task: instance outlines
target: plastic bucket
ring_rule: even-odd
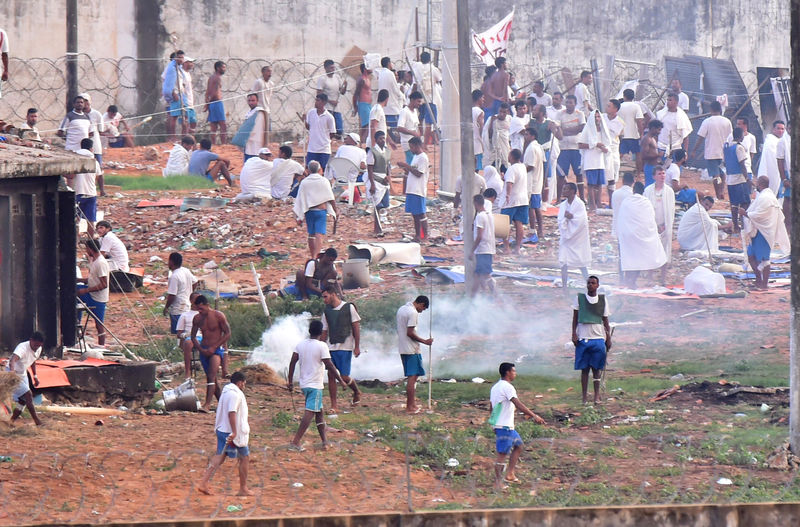
[[[495,231],[495,236],[498,240],[507,238],[510,233],[510,217],[505,214],[493,214]]]
[[[369,273],[369,260],[358,258],[353,259],[349,259],[342,264],[342,275],[343,273],[342,285],[343,289],[352,289],[369,287],[370,278]]]
[[[163,398],[166,411],[175,411],[179,410],[188,411],[197,411],[199,401],[195,390],[194,381],[190,378],[174,389],[163,391]]]

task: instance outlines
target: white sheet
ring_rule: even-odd
[[[774,250],[777,244],[780,249],[779,253],[782,257],[790,254],[790,243],[784,220],[782,209],[775,195],[769,187],[760,192],[747,210],[747,216],[745,216],[743,233],[748,243],[759,231]]]
[[[617,229],[617,233],[620,244],[620,261],[622,271],[638,271],[658,269],[666,263],[667,259],[656,225],[654,209],[650,201],[642,195],[634,194],[624,200],[620,207]]]
[[[560,234],[559,254],[558,258],[560,266],[587,267],[591,264],[591,246],[589,233],[588,218],[584,202],[577,195],[570,204],[566,199],[559,204],[558,223]],[[573,218],[569,219],[565,217],[566,212],[572,213]]]
[[[298,220],[302,220],[307,211],[321,204],[335,200],[330,183],[321,174],[311,174],[304,179],[300,184],[297,197],[293,206],[293,210]],[[332,209],[329,203],[327,212],[332,213]]]
[[[718,231],[720,224],[717,220],[712,219],[704,207],[699,204],[695,204],[686,211],[682,217],[678,227],[677,238],[681,249],[689,251],[694,250],[710,250],[714,253],[719,252],[719,246]]]
[[[663,196],[662,203],[665,222],[665,230],[660,235],[661,242],[668,262],[671,262],[672,256],[672,242],[675,213],[675,197],[674,190],[669,186],[665,185],[663,188]],[[656,205],[655,184],[652,184],[644,189],[644,196],[649,199],[654,208]]]

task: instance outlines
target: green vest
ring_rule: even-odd
[[[551,121],[549,119],[545,119],[542,123],[532,119],[527,127],[531,127],[535,129],[537,133],[537,140],[545,149],[549,149],[551,145],[552,134],[549,129],[548,126]]]
[[[601,294],[598,297],[598,301],[593,304],[589,302],[585,294],[579,292],[578,297],[578,322],[584,324],[601,324],[605,310],[605,296]]]
[[[390,158],[391,154],[388,147],[386,147],[382,150],[374,146],[371,149],[374,159],[373,170],[373,174],[382,174],[386,175],[389,173],[390,165]],[[389,183],[388,182],[381,181],[381,183]]]
[[[331,344],[342,344],[352,332],[352,325],[350,309],[350,303],[345,302],[343,306],[339,309],[335,309],[331,306],[326,306],[324,312],[328,326],[328,339]]]

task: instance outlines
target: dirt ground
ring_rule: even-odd
[[[372,439],[360,420],[373,411],[388,416],[387,426],[414,426],[432,418],[443,431],[473,429],[484,420],[488,386],[478,401],[439,408],[433,416],[403,416],[399,387],[365,395],[364,405],[330,423],[341,430],[333,433],[334,448],[324,452],[311,448],[319,439],[307,434],[308,452],[294,453],[285,448],[295,428],[300,397],[273,385],[248,386],[253,450],[250,478],[255,497],[237,498],[234,464],[226,463],[216,478],[216,496],[204,497],[194,492],[213,442],[213,415],[182,413],[104,417],[46,414],[46,427],[34,428],[28,419],[13,430],[0,421],[1,453],[14,461],[0,463],[0,524],[178,518],[399,510],[407,509],[404,452]],[[761,480],[777,486],[790,484],[791,474],[754,466],[719,466],[712,446],[697,455],[683,454],[687,434],[696,442],[711,441],[715,429],[733,422],[736,411],[786,434],[784,395],[768,399],[771,413],[759,415],[756,400],[737,400],[733,409],[716,395],[687,390],[660,403],[649,403],[650,385],[609,402],[595,420],[579,403],[573,388],[541,386],[521,392],[521,397],[548,411],[549,424],[563,435],[534,438],[522,459],[527,483],[509,494],[494,494],[486,479],[492,468],[492,441],[475,439],[482,448],[458,469],[413,466],[411,473],[415,508],[541,503],[539,497],[552,495],[552,504],[568,496],[596,493],[599,487],[617,489],[622,503],[730,499],[730,493],[713,488],[717,478]],[[112,294],[106,316],[112,330],[127,344],[142,344],[150,333],[167,334],[168,322],[155,307],[166,288],[168,253],[180,249],[187,265],[199,276],[205,263],[213,259],[240,287],[254,286],[249,264],[255,262],[263,285],[275,289],[305,263],[308,256],[304,228],[298,228],[287,203],[231,204],[220,210],[179,212],[178,208],[135,208],[139,200],[195,196],[233,198],[239,190],[221,186],[209,191],[133,192],[110,189],[98,205],[129,247],[132,267],[144,267],[149,282],[144,293]],[[608,373],[622,383],[636,379],[665,380],[689,359],[711,370],[719,363],[719,377],[747,372],[747,365],[766,360],[780,371],[788,362],[788,286],[776,286],[762,293],[729,278],[728,292],[748,290],[746,298],[676,299],[615,296],[617,321],[645,321],[641,327],[620,328]],[[445,258],[452,266],[463,262],[463,247],[443,243],[458,232],[449,204],[429,210],[432,239],[423,244],[423,254]],[[555,267],[559,240],[554,216],[545,217],[545,238],[520,257],[498,256],[495,267],[511,271],[541,266]],[[508,300],[530,307],[533,321],[541,305],[559,309],[564,300],[559,290],[546,283],[530,290],[502,278],[497,284]],[[373,240],[371,217],[355,209],[346,211],[327,242],[345,256],[347,245],[356,240]],[[107,168],[107,174],[157,174],[156,162],[146,158],[149,147],[107,150],[105,159],[124,168]],[[595,270],[615,271],[609,216],[594,215],[590,217]],[[353,293],[355,298],[425,287],[421,279],[381,270],[383,282]],[[399,241],[414,228],[401,206],[390,210],[385,241]],[[684,277],[699,263],[679,253],[676,240],[667,282],[681,287]],[[652,433],[632,436],[614,430],[635,427],[645,415],[652,417]],[[553,348],[546,356],[542,368],[570,361],[570,352]],[[706,193],[712,189],[694,171],[687,171],[683,182]],[[241,155],[235,147],[214,148],[234,160],[233,173],[240,171]],[[437,286],[437,294],[461,295],[464,285]],[[289,255],[265,263],[258,249]],[[163,167],[170,144],[155,145]],[[562,342],[568,339],[568,327],[555,329]],[[738,238],[720,242],[740,249]],[[661,483],[674,470],[683,475]],[[642,286],[655,285],[651,279],[643,279]]]

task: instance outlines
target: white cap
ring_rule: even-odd
[[[91,102],[91,98],[89,94],[84,92],[85,93],[80,93],[76,96],[90,102]]]
[[[187,56],[184,56],[184,62],[193,62],[196,61],[192,58]]]
[[[265,148],[261,148],[258,152],[258,155],[272,155],[272,153],[269,148],[263,147]]]
[[[353,132],[351,132],[346,134],[347,136],[348,137],[353,140],[356,144],[359,144],[360,142],[360,136],[357,134]]]

